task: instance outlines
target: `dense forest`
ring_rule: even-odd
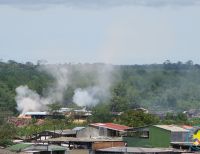
[[[138,65],[112,65],[112,71],[109,72],[108,77],[111,84],[109,87],[110,96],[105,99],[100,99],[99,103],[95,106],[109,111],[116,112],[125,111],[129,109],[141,106],[153,110],[167,110],[182,111],[200,107],[200,65],[195,64],[191,61],[171,63],[168,59],[162,64]],[[42,64],[34,64],[30,62],[20,63],[10,60],[7,62],[0,62],[0,110],[12,111],[15,114],[17,114],[15,96],[16,98],[16,88],[21,85],[26,85],[31,89],[35,91],[42,96],[45,94],[49,86],[54,82],[55,78],[47,72],[40,69]],[[73,98],[74,92],[76,88],[85,88],[97,84],[96,78],[99,78],[98,71],[104,69],[105,64],[101,64],[60,64],[60,65],[67,67],[70,73],[69,83],[64,92],[63,106],[70,106],[74,105]],[[105,77],[106,72],[103,77]]]

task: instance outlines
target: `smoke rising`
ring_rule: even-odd
[[[47,109],[45,105],[52,103],[64,103],[64,95],[67,90],[69,86],[75,86],[74,91],[73,102],[80,106],[94,106],[104,100],[110,98],[110,87],[112,83],[113,79],[112,75],[113,71],[113,65],[78,65],[74,66],[68,65],[62,64],[64,65],[44,65],[40,66],[39,70],[47,73],[52,76],[55,80],[55,82],[51,83],[48,88],[44,92],[44,96],[42,97],[34,91],[33,91],[26,86],[19,86],[16,90],[16,94],[17,110],[23,114],[29,111],[43,111]],[[79,81],[74,81],[77,75],[77,71],[80,80],[82,76],[86,78],[88,77],[88,75],[94,74],[93,79],[87,81],[92,83],[87,83],[86,86],[82,87],[76,83],[74,83]]]
[[[91,88],[83,89],[79,88],[75,90],[75,93],[73,97],[73,103],[74,101],[77,105],[82,106],[86,106],[91,105],[93,106],[97,104],[98,102],[99,104],[99,99],[97,99],[97,94],[100,89],[97,87],[89,87]]]
[[[100,102],[100,101],[104,101],[110,97],[110,85],[111,87],[113,80],[114,82],[114,76],[113,78],[112,74],[114,71],[113,66],[111,65],[103,65],[97,68],[96,84],[93,86],[88,87],[84,88],[78,88],[74,91],[73,102],[80,106],[94,106]],[[96,68],[92,68],[94,69]]]
[[[48,103],[49,105],[49,101],[47,99],[43,98],[42,98],[34,91],[28,88],[28,86],[20,86],[16,88],[16,93],[17,95],[15,99],[17,103],[17,110],[21,112],[23,114],[29,111],[39,111],[45,108]]]
[[[32,111],[41,111],[46,109],[46,105],[52,103],[60,103],[63,101],[63,97],[64,93],[67,88],[68,84],[68,72],[67,68],[63,65],[41,65],[39,69],[40,71],[44,71],[48,73],[55,79],[55,82],[51,84],[45,93],[46,93],[44,97],[42,97],[34,91],[28,88],[28,86],[20,86],[16,88],[16,94],[17,94],[15,99],[17,104],[17,110],[21,112],[23,115],[25,112]]]
[[[110,7],[129,6],[147,6],[154,7],[173,6],[185,6],[198,5],[200,4],[199,0],[122,0],[124,1],[120,0],[87,0],[81,1],[83,0],[36,0],[0,0],[0,4],[7,5],[25,5],[29,6],[46,5],[63,5],[69,7],[88,7],[99,8],[97,7],[103,8]]]
[[[68,71],[67,66],[63,65],[43,65],[40,67],[40,71],[44,71],[48,73],[50,75],[55,79],[55,82],[51,84],[51,86],[47,89],[46,94],[46,95],[52,103],[53,102],[61,102],[63,101],[63,97],[64,93],[67,89],[69,83],[68,81],[69,75]]]

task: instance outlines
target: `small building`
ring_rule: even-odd
[[[76,132],[78,131],[68,129],[66,130],[48,130],[44,131],[34,134],[33,135],[35,140],[45,140],[49,138],[62,137],[76,137]]]
[[[116,146],[116,147],[121,146],[119,147],[125,146],[125,144],[122,140],[122,138],[110,138],[106,137],[94,138],[81,138],[65,137],[61,137],[59,138],[55,138],[49,139],[44,142],[47,142],[49,144],[55,144],[59,145],[63,144],[68,145],[68,148],[72,150],[73,149],[86,149],[90,151],[92,150],[93,151],[97,149],[106,148]]]
[[[43,119],[49,116],[50,115],[46,112],[27,112],[22,116],[19,117],[26,118],[30,118],[39,119]]]
[[[200,109],[191,109],[187,111],[182,112],[185,114],[187,114],[185,115],[189,118],[200,118]]]
[[[170,147],[172,141],[173,142],[185,142],[188,136],[189,130],[175,125],[152,125],[154,126],[149,126],[137,128],[128,129],[127,132],[127,136],[123,137],[124,141],[128,143],[128,146],[137,147],[135,146],[146,147]]]
[[[89,127],[84,128],[86,129],[83,129],[77,133],[77,137],[97,137],[101,136],[112,137],[118,137],[122,136],[122,135],[125,131],[125,130],[130,128],[130,127],[122,125],[111,123],[92,123],[94,124],[90,124]]]
[[[188,129],[183,128],[179,126],[173,125],[155,125],[151,127],[150,128],[149,137],[151,145],[154,147],[169,147],[171,142],[185,142],[187,138],[189,131]]]

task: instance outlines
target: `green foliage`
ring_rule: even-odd
[[[117,121],[118,123],[132,127],[138,127],[148,125],[155,124],[159,122],[159,119],[156,117],[150,114],[146,113],[142,112],[144,111],[129,110],[120,115]]]
[[[38,66],[28,62],[25,64],[18,63],[14,61],[11,60],[7,62],[9,63],[0,62],[0,108],[4,107],[9,108],[9,110],[15,113],[17,112],[16,109],[15,95],[15,90],[18,86],[22,85],[26,85],[37,92],[42,95],[43,89],[52,81],[52,77],[49,76],[44,72],[39,71]]]
[[[193,118],[191,119],[190,119],[189,123],[190,121],[190,125],[195,126],[200,126],[200,118]]]
[[[28,137],[26,138],[32,137],[33,134],[43,131],[48,130],[60,130],[72,128],[77,125],[72,123],[72,119],[67,117],[64,119],[45,119],[44,123],[43,124],[39,124],[39,125],[34,121],[29,125],[19,128],[17,128],[17,135],[19,136],[23,136]]]
[[[12,144],[11,140],[16,134],[16,128],[12,125],[7,123],[3,123],[5,124],[0,125],[0,146],[7,146]]]
[[[108,104],[102,103],[103,104],[99,104],[92,109],[92,117],[91,115],[89,119],[88,120],[88,121],[93,123],[98,122],[112,122],[114,118],[114,117],[110,111],[109,108]]]
[[[0,146],[6,147],[14,144],[13,143],[11,140],[12,139],[6,139],[8,138],[4,139],[0,139]]]
[[[180,112],[178,113],[167,113],[165,119],[164,118],[161,122],[161,124],[190,124],[188,125],[192,124],[188,119],[186,114]]]
[[[60,103],[52,103],[47,105],[50,113],[54,114],[52,115],[58,114],[58,112],[62,106],[61,105]]]
[[[177,111],[181,111],[200,107],[200,77],[200,65],[195,64],[191,61],[187,61],[186,63],[181,62],[173,63],[167,60],[163,64],[141,65],[113,66],[112,77],[111,79],[113,83],[110,88],[110,92],[111,96],[106,98],[101,98],[100,103],[107,102],[109,111],[117,112],[121,111],[125,111],[131,108],[134,108],[135,104],[154,110],[171,109]],[[30,62],[23,64],[10,60],[7,62],[0,62],[0,108],[7,108],[14,113],[17,113],[16,109],[15,94],[16,96],[15,89],[21,85],[28,85],[28,87],[34,90],[42,96],[47,92],[47,88],[54,83],[54,78],[50,75],[40,69],[40,65],[35,65]],[[64,94],[64,99],[62,103],[66,106],[74,106],[72,100],[75,88],[83,88],[90,87],[99,83],[98,77],[99,75],[98,71],[104,69],[105,64],[64,64],[68,69],[69,75],[69,85]]]

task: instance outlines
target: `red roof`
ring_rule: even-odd
[[[194,126],[186,125],[181,125],[183,126],[179,126],[185,129],[192,129],[193,127]]]
[[[100,127],[109,129],[119,131],[123,131],[130,128],[130,127],[123,125],[116,124],[112,123],[92,123],[94,124],[90,124],[90,126]]]

